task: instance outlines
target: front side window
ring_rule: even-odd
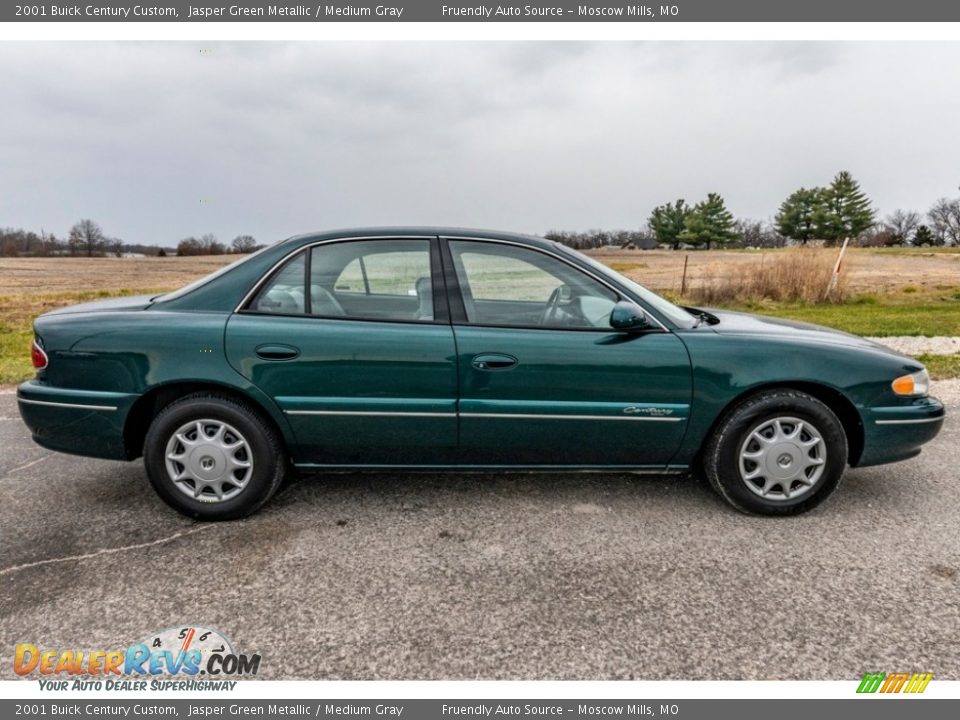
[[[432,322],[434,318],[434,303],[429,240],[412,239],[408,240],[364,240],[336,242],[318,245],[302,252],[282,268],[263,288],[250,306],[250,310],[288,314],[305,314],[321,317],[393,321]]]
[[[618,299],[617,294],[591,277],[550,255],[522,247],[486,242],[451,240],[449,244],[469,323],[487,325],[586,329],[609,328],[609,316]]]

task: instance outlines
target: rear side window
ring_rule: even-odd
[[[430,267],[429,248],[414,248],[407,251],[383,252],[371,252],[352,260],[338,277],[335,283],[335,290],[339,293],[349,292],[353,293],[407,296],[415,294],[417,280],[430,277]]]
[[[254,311],[281,314],[302,314],[306,312],[305,296],[306,258],[305,252],[301,252],[282,267],[266,284],[260,291],[249,308]]]
[[[305,314],[319,317],[412,322],[432,322],[434,318],[434,304],[431,244],[427,239],[385,239],[344,241],[321,244],[300,252],[268,280],[248,307],[252,311],[279,314]]]

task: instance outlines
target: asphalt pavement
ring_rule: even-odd
[[[168,509],[151,490],[140,463],[107,462],[51,453],[33,444],[19,418],[13,394],[0,394],[0,679],[11,679],[13,646],[24,641],[55,649],[109,649],[137,642],[153,630],[194,622],[221,630],[240,652],[262,654],[259,677],[295,679],[855,679],[870,671],[927,671],[942,679],[960,679],[960,384],[946,384],[949,418],[940,436],[916,459],[890,466],[849,471],[834,498],[806,516],[781,520],[738,515],[696,481],[617,474],[337,474],[292,481],[256,517],[225,524],[197,524]]]

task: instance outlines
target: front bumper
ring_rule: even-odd
[[[864,448],[856,467],[895,462],[913,457],[920,453],[922,445],[936,437],[943,425],[945,414],[944,405],[935,398],[926,397],[918,399],[909,405],[870,408],[864,414]]]
[[[32,380],[19,385],[17,393],[18,405],[21,416],[39,445],[56,451],[100,458],[126,460],[127,456],[123,438],[124,425],[128,413],[138,396],[124,393],[85,391],[51,387],[38,380]]]

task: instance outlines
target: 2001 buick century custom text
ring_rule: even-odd
[[[679,307],[583,255],[548,240],[504,233],[428,228],[337,231],[289,238],[171,294],[96,301],[50,312],[36,319],[33,358],[38,375],[18,388],[19,411],[39,445],[59,451],[124,461],[143,456],[149,480],[166,503],[195,518],[228,519],[251,513],[269,499],[290,467],[308,471],[336,469],[620,469],[655,474],[701,472],[725,500],[742,511],[774,515],[796,514],[817,505],[836,488],[846,467],[889,463],[912,457],[941,430],[944,406],[928,395],[928,376],[921,363],[860,338],[809,325],[736,313]]]

